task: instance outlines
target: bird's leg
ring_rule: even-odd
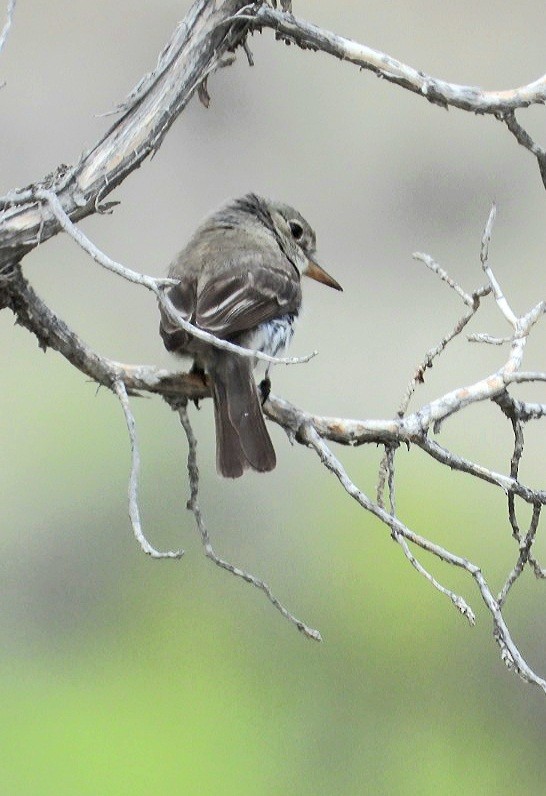
[[[268,398],[270,394],[271,390],[271,381],[269,377],[269,366],[266,371],[263,380],[259,383],[259,388],[261,396],[261,403],[263,407]]]
[[[198,377],[202,380],[203,384],[206,384],[206,374],[204,369],[194,361],[190,370],[190,374]],[[194,398],[193,402],[197,410],[200,410],[199,398]]]

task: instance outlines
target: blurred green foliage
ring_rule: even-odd
[[[59,595],[42,572],[47,585],[34,583],[30,562],[20,562],[20,599],[27,600],[23,637],[6,630],[13,648],[0,657],[0,696],[2,708],[1,792],[12,795],[79,794],[366,794],[502,794],[543,792],[543,695],[503,670],[485,612],[478,609],[478,627],[471,630],[443,597],[417,576],[380,525],[359,514],[325,474],[320,495],[300,509],[308,518],[301,532],[312,551],[296,543],[259,562],[259,573],[276,585],[269,572],[282,566],[290,605],[318,625],[326,638],[322,646],[305,640],[266,603],[261,594],[210,566],[191,543],[181,563],[155,562],[140,556],[129,537],[123,549],[100,551],[98,542],[70,541],[68,553],[55,547],[39,562],[58,583]],[[420,526],[434,528],[433,510],[427,515],[414,484],[401,499],[420,519]],[[97,523],[123,537],[119,499]],[[465,533],[455,536],[464,514],[453,509],[448,524],[458,550],[466,544]],[[75,517],[78,534],[94,534],[96,518]],[[474,527],[492,528],[488,507],[474,512]],[[312,494],[310,472],[299,480],[299,494]],[[471,584],[463,579],[464,594],[480,609]],[[532,636],[532,597],[521,589],[529,609],[528,635]],[[66,544],[71,530],[68,523],[55,528]],[[525,618],[519,617],[518,639],[525,638]],[[453,583],[453,573],[442,568],[443,580]],[[294,493],[285,509],[288,514],[297,497]],[[249,523],[246,506],[240,518]],[[84,554],[85,568],[75,559]]]

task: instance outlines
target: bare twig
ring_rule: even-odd
[[[131,468],[128,493],[129,497],[129,515],[135,537],[144,553],[158,559],[169,558],[179,559],[183,554],[183,550],[160,552],[154,548],[143,533],[138,502],[138,480],[140,468],[140,457],[136,435],[135,421],[131,410],[126,388],[122,381],[118,380],[114,382],[113,388],[121,404],[125,417],[131,445]]]
[[[538,501],[542,504],[546,503],[546,492],[542,490],[534,490],[510,477],[473,462],[443,447],[436,441],[424,436],[420,439],[415,439],[414,443],[437,461],[453,470],[468,474],[501,488],[507,494],[512,491],[528,503],[533,504]]]
[[[449,599],[457,609],[468,621],[471,626],[475,626],[475,614],[464,598],[444,586],[436,580],[413,555],[406,540],[398,532],[393,532],[393,537],[400,545],[406,557],[419,574],[429,581],[434,588],[449,598]]]
[[[535,143],[528,133],[517,121],[514,111],[508,111],[498,116],[505,123],[507,127],[514,136],[520,145],[529,150],[536,157],[540,159],[546,156],[545,150]]]
[[[158,279],[137,272],[113,260],[103,252],[73,223],[68,215],[64,210],[56,193],[47,189],[40,188],[35,191],[35,199],[47,203],[62,229],[85,251],[90,255],[93,260],[103,267],[130,282],[141,285],[158,295],[160,287],[177,284],[177,280],[171,279]]]
[[[546,694],[546,681],[535,673],[527,664],[511,637],[500,608],[491,591],[480,569],[476,568],[472,574],[484,601],[493,618],[494,630],[494,637],[501,651],[501,656],[507,667],[514,670],[525,681],[536,685]]]
[[[508,667],[514,669],[525,681],[538,685],[546,694],[546,681],[540,677],[529,667],[512,639],[498,603],[495,599],[479,567],[466,559],[450,552],[413,532],[395,517],[387,513],[384,509],[370,501],[351,480],[343,467],[313,428],[306,425],[300,432],[303,441],[314,449],[325,466],[334,473],[348,494],[352,497],[365,509],[377,517],[405,540],[412,542],[445,562],[461,568],[472,576],[477,585],[483,600],[493,618],[494,636],[501,650],[501,656]],[[474,616],[464,600],[458,603],[456,594],[452,596],[454,604],[463,615],[467,617],[472,625]],[[450,596],[449,590],[443,592]]]
[[[544,186],[546,187],[546,151],[535,142],[529,134],[519,123],[516,118],[514,110],[498,114],[498,118],[505,123],[507,127],[519,144],[533,154],[537,161]]]
[[[537,145],[515,118],[515,110],[546,102],[546,74],[522,87],[498,91],[485,91],[479,87],[451,83],[438,79],[400,61],[390,55],[297,18],[292,15],[284,14],[264,4],[255,6],[253,14],[248,9],[245,18],[256,28],[270,27],[275,31],[276,37],[297,45],[304,49],[320,51],[353,64],[363,70],[368,70],[385,80],[421,96],[430,102],[443,108],[454,107],[479,115],[491,114],[504,123],[520,144],[531,152],[537,160],[543,182],[546,188],[546,151]]]
[[[260,351],[245,348],[218,337],[195,326],[187,321],[174,305],[168,294],[161,291],[157,294],[163,309],[171,321],[180,328],[189,332],[192,336],[209,343],[217,348],[233,352],[243,357],[267,362],[272,364],[291,365],[304,364],[316,356],[318,352],[314,351],[310,354],[299,357],[274,357]]]
[[[486,333],[475,333],[467,335],[468,342],[477,343],[483,343],[492,345],[499,346],[503,345],[512,341],[512,337],[494,337]]]
[[[414,260],[418,260],[421,262],[434,273],[436,273],[448,286],[454,290],[457,294],[469,308],[474,309],[476,302],[474,296],[467,293],[463,289],[430,255],[420,252],[414,252],[412,256]],[[484,295],[483,291],[480,295]]]
[[[515,399],[506,391],[498,396],[495,401],[503,411],[506,416],[514,422],[526,423],[532,420],[541,419],[546,413],[546,404],[519,401]]]
[[[247,22],[229,19],[247,4],[247,0],[223,0],[215,4],[205,0],[195,0],[181,25],[177,27],[154,71],[143,81],[123,109],[122,115],[90,150],[84,153],[75,165],[61,168],[33,187],[48,187],[57,194],[67,215],[75,222],[98,211],[100,202],[148,157],[157,151],[169,129],[195,92],[199,83],[222,63],[225,55],[242,44],[247,31]],[[53,215],[44,222],[43,208],[32,199],[29,203],[13,202],[13,196],[19,193],[11,191],[9,202],[0,202],[3,211],[0,215],[0,266],[19,260],[34,247],[59,232],[60,224]]]
[[[444,351],[446,347],[455,337],[459,335],[478,310],[480,305],[480,299],[491,292],[491,286],[481,287],[472,294],[468,294],[429,254],[414,252],[413,258],[422,262],[457,294],[470,309],[467,313],[458,320],[454,328],[442,338],[440,342],[426,353],[424,359],[417,368],[407,387],[397,413],[398,417],[403,417],[406,411],[418,385],[424,382],[424,377],[427,370],[432,367],[435,359]]]
[[[233,564],[218,556],[211,544],[209,533],[199,504],[199,471],[197,461],[197,442],[188,415],[186,402],[177,407],[181,423],[186,435],[188,443],[188,456],[187,465],[190,490],[190,497],[186,507],[193,513],[205,554],[214,564],[250,584],[264,593],[267,598],[278,611],[301,632],[307,637],[316,641],[322,641],[320,632],[310,627],[289,612],[273,594],[267,583]]]
[[[388,479],[389,479],[389,454],[393,447],[385,444],[385,450],[380,462],[378,474],[378,480],[376,490],[376,502],[381,508],[385,508],[384,498],[384,494]],[[389,495],[391,502],[391,513],[394,514],[394,509],[392,505],[392,493],[389,489],[390,493]]]
[[[487,221],[482,239],[480,258],[482,267],[488,278],[496,301],[502,313],[508,322],[515,328],[517,319],[503,294],[499,284],[490,267],[488,262],[489,252],[489,247],[493,226],[496,216],[496,205],[493,204]]]
[[[514,410],[510,417],[512,423],[514,436],[514,447],[511,459],[510,475],[515,481],[519,480],[519,466],[523,453],[524,443],[523,422],[516,412],[514,406]],[[508,494],[508,505],[509,519],[512,529],[513,535],[517,542],[521,544],[521,534],[516,515],[515,502],[515,494],[511,489]],[[533,506],[533,513],[538,509],[537,521],[540,513],[540,504],[538,503]]]
[[[426,353],[422,362],[415,371],[414,375],[409,383],[397,413],[398,417],[403,417],[415,392],[417,385],[423,383],[426,370],[432,367],[434,360],[444,351],[446,347],[455,337],[459,335],[478,310],[479,306],[479,300],[476,293],[476,299],[475,306],[467,313],[458,320],[454,328],[442,338],[440,342]]]
[[[369,70],[387,80],[423,97],[432,103],[446,107],[451,106],[475,113],[494,115],[534,104],[543,104],[546,100],[546,75],[525,86],[501,91],[484,91],[478,87],[453,84],[433,77],[402,62],[383,52],[376,50],[300,19],[273,9],[266,5],[261,5],[254,14],[254,27],[269,27],[275,30],[277,35],[297,44],[304,49],[318,50],[354,64],[361,69]]]
[[[523,571],[524,567],[530,560],[531,551],[535,538],[538,527],[542,505],[536,504],[533,509],[533,513],[529,528],[523,540],[520,540],[520,550],[517,562],[508,576],[504,585],[497,599],[500,608],[502,608],[510,590]]]
[[[16,4],[16,0],[8,0],[6,15],[6,20],[2,30],[0,33],[0,53],[5,45],[12,23]]]
[[[537,382],[546,382],[546,372],[532,371],[519,371],[517,372],[507,373],[504,378],[505,383],[507,386],[511,384],[517,384]]]
[[[525,422],[542,417],[546,410],[542,411],[542,405],[527,404],[514,399],[505,391],[494,400],[511,422],[514,435],[514,447],[511,459],[510,475],[517,482],[519,475],[519,465],[523,455],[524,441],[523,427]],[[537,578],[545,578],[546,574],[532,553],[531,549],[538,525],[540,510],[542,504],[538,502],[533,505],[533,516],[528,533],[523,543],[521,533],[517,519],[515,503],[515,494],[512,490],[508,492],[508,515],[513,535],[520,547],[520,559],[508,579],[501,593],[500,602],[504,602],[509,589],[522,570],[528,560]],[[525,553],[524,560],[521,557],[522,548]]]
[[[425,568],[413,554],[406,539],[394,524],[390,524],[392,538],[401,546],[405,556],[418,573],[431,583],[439,592],[447,596],[460,613],[465,616],[471,625],[475,625],[475,615],[470,607],[463,598],[438,582]],[[386,447],[381,467],[387,472],[387,478],[391,517],[395,517],[395,492],[394,483],[395,479],[394,468],[394,447]],[[382,501],[378,499],[378,505],[384,509]]]

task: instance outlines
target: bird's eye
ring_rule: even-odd
[[[295,240],[298,241],[302,238],[304,232],[303,228],[299,222],[294,220],[288,222],[292,234]]]

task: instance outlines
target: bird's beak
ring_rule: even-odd
[[[308,262],[307,266],[303,272],[304,274],[313,279],[337,290],[342,291],[343,289],[335,279],[331,276],[320,266],[312,259],[308,258]]]

